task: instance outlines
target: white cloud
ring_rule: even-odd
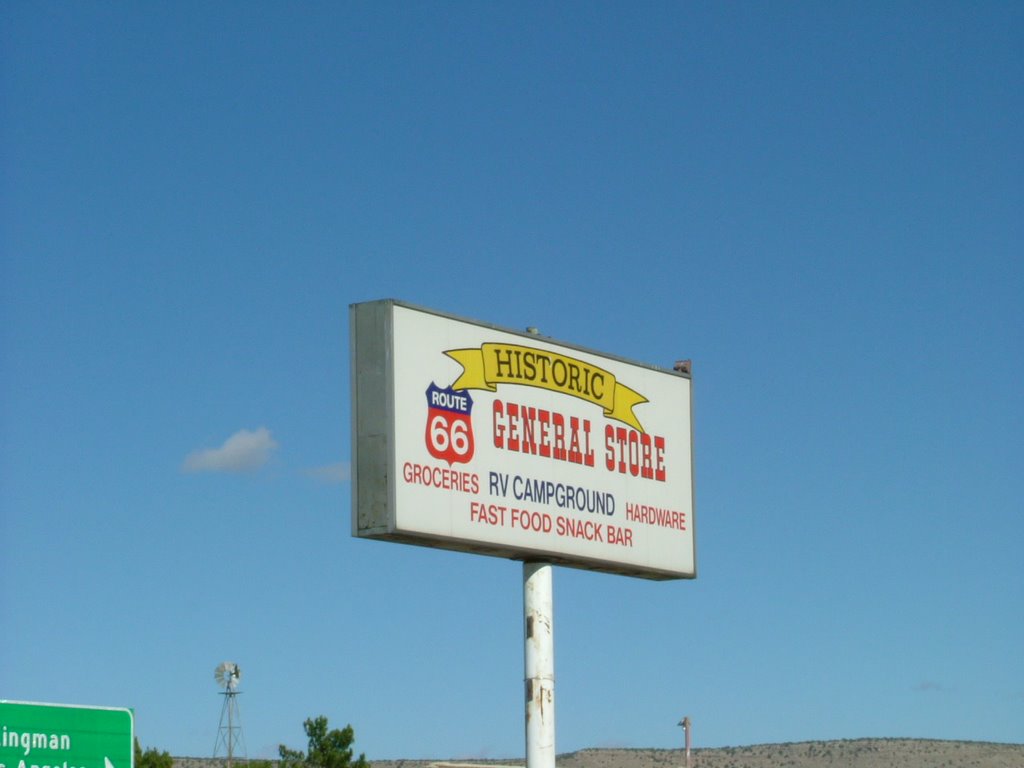
[[[350,463],[342,461],[337,463],[313,468],[306,471],[306,475],[321,482],[332,484],[337,484],[348,482],[351,476],[351,470]]]
[[[269,430],[263,426],[253,431],[242,429],[232,435],[218,448],[207,448],[194,451],[185,458],[182,469],[187,472],[242,472],[256,470],[266,463],[277,444],[273,439]]]

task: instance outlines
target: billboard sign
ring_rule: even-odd
[[[0,768],[134,768],[134,715],[130,709],[4,701],[0,701]]]
[[[695,578],[691,393],[690,375],[648,366],[533,335],[466,320],[391,300],[353,304],[350,309],[352,397],[353,479],[352,529],[354,535],[526,560],[541,560],[594,570],[658,579]]]

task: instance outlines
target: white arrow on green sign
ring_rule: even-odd
[[[0,768],[134,768],[134,715],[131,709],[0,701]]]

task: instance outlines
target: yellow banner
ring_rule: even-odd
[[[605,416],[629,425],[642,433],[644,429],[632,411],[635,406],[649,401],[644,396],[616,381],[614,373],[574,358],[545,350],[515,344],[485,343],[478,348],[449,350],[444,353],[460,364],[464,370],[452,386],[453,389],[480,389],[495,392],[498,384],[515,384],[536,387],[577,397],[602,407]]]

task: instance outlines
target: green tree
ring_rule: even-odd
[[[173,758],[167,751],[159,752],[157,749],[150,747],[143,752],[137,737],[134,742],[134,758],[135,768],[172,768],[173,764]]]
[[[294,750],[279,744],[280,768],[371,768],[363,753],[354,761],[352,745],[355,739],[352,726],[348,725],[343,729],[328,729],[328,718],[322,715],[314,719],[310,718],[304,721],[304,729],[308,739],[308,751]]]

